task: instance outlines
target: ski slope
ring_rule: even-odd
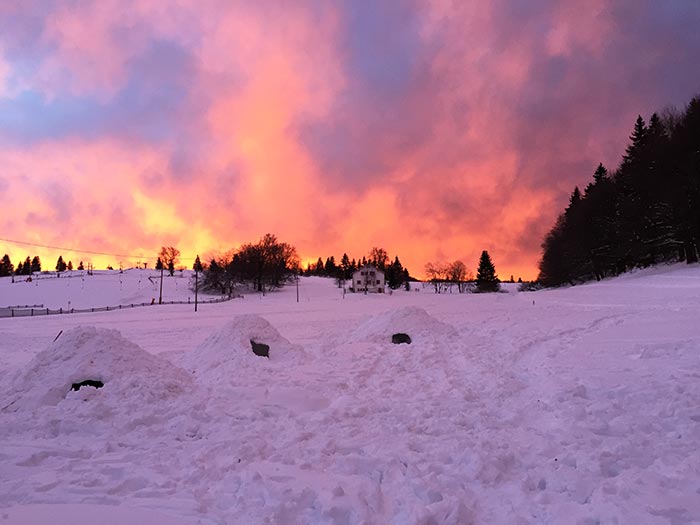
[[[700,521],[700,266],[676,265],[645,270],[598,283],[533,293],[433,294],[428,288],[389,295],[344,295],[329,279],[302,278],[297,302],[294,286],[275,293],[212,305],[170,305],[112,312],[0,320],[0,522],[9,524],[94,522],[203,524],[254,523],[509,523],[614,523],[679,524]],[[55,285],[49,297],[22,295],[1,279],[0,305],[10,303],[96,301],[93,296],[74,294],[76,285]],[[120,301],[126,285],[123,279],[103,285],[104,297]],[[269,344],[269,359],[252,354],[249,340]],[[99,378],[105,386],[71,391],[72,383]],[[398,331],[411,335],[412,344],[393,345],[390,336]],[[141,280],[145,296],[153,293]]]

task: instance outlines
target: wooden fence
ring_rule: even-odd
[[[139,307],[154,306],[158,306],[160,303],[134,303],[114,306],[86,308],[81,309],[77,308],[66,309],[62,308],[56,309],[44,308],[40,305],[31,305],[0,307],[0,318],[15,317],[25,317],[85,313],[89,313],[120,310]],[[198,304],[209,304],[226,302],[241,296],[235,296],[204,300],[198,300]],[[189,299],[186,301],[164,301],[160,304],[164,305],[181,304],[195,304]]]

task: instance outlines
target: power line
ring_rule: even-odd
[[[0,238],[0,241],[21,245],[57,250],[74,253],[82,253],[86,254],[107,256],[134,259],[155,259],[158,257],[148,257],[141,255],[133,255],[109,253],[63,247],[33,243],[3,238]],[[179,257],[180,260],[195,260],[195,258],[189,257]]]

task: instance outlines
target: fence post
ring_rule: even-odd
[[[46,314],[48,317],[49,313],[49,308],[46,308]]]
[[[63,314],[63,312],[62,307],[59,309],[59,313],[62,314]]]

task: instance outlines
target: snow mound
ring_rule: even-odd
[[[191,388],[191,379],[185,372],[160,357],[150,354],[121,335],[119,331],[91,326],[78,326],[64,333],[45,350],[37,354],[20,372],[15,379],[2,387],[2,399],[8,400],[1,411],[35,410],[44,407],[69,407],[80,401],[93,401],[102,409],[119,407],[123,409],[150,406],[178,396]],[[103,387],[83,386],[78,389],[77,385],[84,382],[102,383]]]
[[[358,326],[350,338],[352,342],[366,341],[376,343],[392,343],[392,337],[396,334],[405,334],[410,337],[412,344],[419,344],[431,342],[441,339],[455,337],[457,333],[454,327],[436,319],[421,308],[413,306],[407,306],[396,310],[388,311],[372,317]]]
[[[229,375],[239,369],[261,368],[273,364],[296,364],[305,360],[305,353],[300,346],[292,344],[285,338],[265,319],[257,315],[245,314],[234,317],[196,348],[183,357],[183,367],[199,375],[221,372],[225,375]],[[267,356],[256,355],[253,350],[253,346],[268,345]]]

